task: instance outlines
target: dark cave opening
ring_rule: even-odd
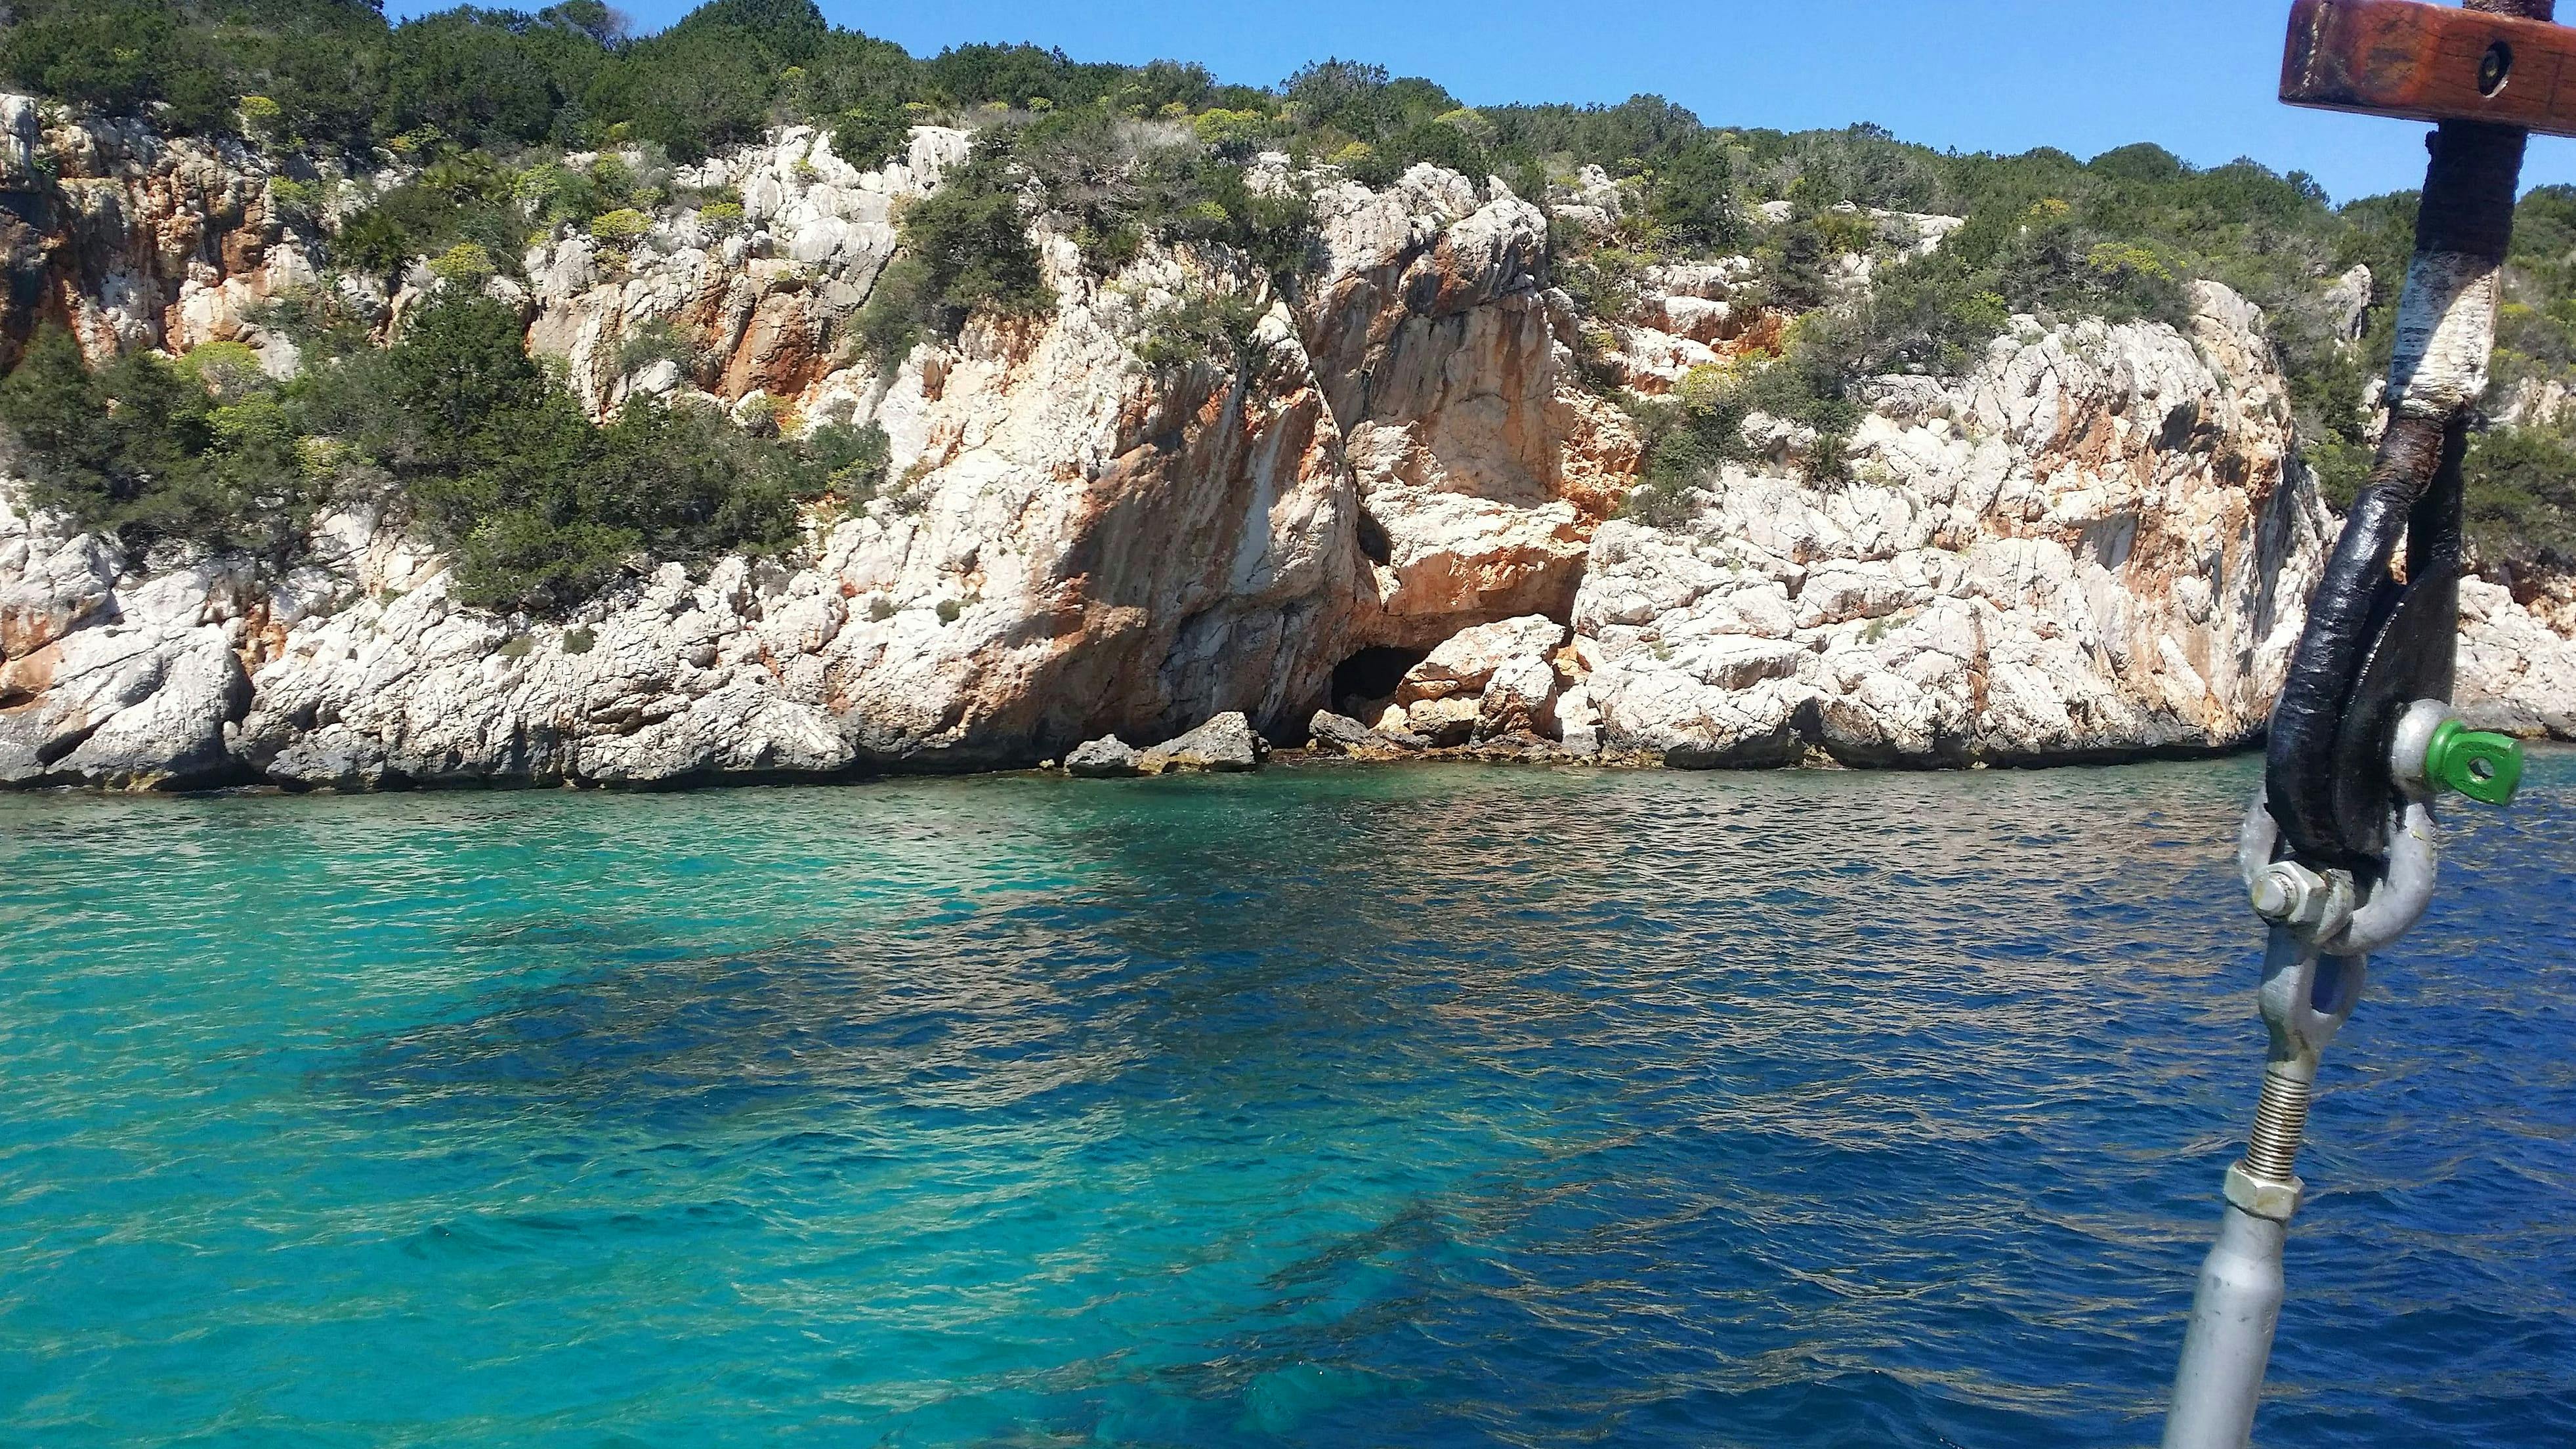
[[[1363,508],[1358,517],[1357,542],[1363,556],[1376,565],[1385,566],[1390,564],[1392,555],[1392,540],[1383,526]]]
[[[1344,660],[1332,673],[1331,704],[1335,712],[1348,713],[1348,706],[1360,701],[1381,701],[1393,695],[1406,673],[1427,656],[1427,651],[1381,646],[1364,649]]]

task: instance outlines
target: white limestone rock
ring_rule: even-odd
[[[1499,669],[1515,660],[1552,654],[1568,637],[1567,627],[1542,615],[1529,615],[1465,629],[1443,641],[1406,673],[1394,697],[1397,703],[1408,704],[1457,696],[1480,696]]]
[[[1083,743],[1068,754],[1064,762],[1065,771],[1078,778],[1118,778],[1133,777],[1142,773],[1139,767],[1139,753],[1113,735]]]
[[[1453,695],[1435,699],[1417,701],[1403,708],[1401,728],[1406,734],[1420,737],[1432,748],[1454,747],[1471,741],[1482,716],[1481,696]]]
[[[1479,698],[1475,738],[1491,740],[1519,735],[1553,739],[1561,732],[1556,710],[1561,685],[1554,666],[1543,656],[1528,654],[1512,657],[1495,670]]]
[[[2332,522],[2290,453],[2286,393],[2253,310],[2223,288],[2201,286],[2190,340],[2165,327],[2084,321],[1998,341],[1982,366],[1931,396],[1919,387],[1888,388],[1851,443],[1853,483],[1819,488],[1778,469],[1728,468],[1710,480],[1694,525],[1671,535],[1622,522],[1602,528],[1573,618],[1603,662],[1585,683],[1608,743],[1702,764],[1781,762],[1819,751],[1852,762],[2077,759],[2177,747],[2228,748],[2252,739],[2267,719]]]
[[[1240,710],[1218,715],[1187,734],[1143,752],[1135,761],[1139,772],[1149,775],[1194,772],[1242,772],[1257,769],[1269,753],[1269,747]]]
[[[2476,728],[2499,730],[2522,736],[2576,739],[2576,644],[2547,626],[2500,587],[2475,578],[2464,580],[2461,589],[2462,624],[2454,695],[2463,716]]]

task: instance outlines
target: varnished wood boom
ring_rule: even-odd
[[[2295,0],[2285,56],[2281,100],[2295,105],[2410,119],[2484,121],[2552,135],[2576,136],[2576,28],[2409,0]]]

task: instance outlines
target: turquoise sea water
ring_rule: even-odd
[[[2225,865],[2252,763],[2036,773],[1691,775],[1342,768],[1108,785],[1005,777],[657,796],[522,794],[283,799],[0,798],[0,1442],[11,1446],[1432,1445],[2090,1445],[2152,1442],[2189,1288],[2259,1076],[2253,933]],[[2263,1441],[2275,1445],[2559,1445],[2576,1432],[2576,757],[2549,755],[2511,817],[2457,815],[2449,890],[2424,930],[2375,967],[2372,996],[2329,1060]]]

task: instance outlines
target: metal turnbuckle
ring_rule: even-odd
[[[2262,1087],[2245,1153],[2225,1174],[2220,1232],[2200,1271],[2166,1431],[2165,1449],[2241,1449],[2248,1442],[2286,1287],[2284,1255],[2288,1225],[2303,1201],[2306,1185],[2295,1173],[2323,1052],[2357,1008],[2366,983],[2369,955],[2393,944],[2415,926],[2429,905],[2438,876],[2439,846],[2431,804],[2446,789],[2499,805],[2509,799],[2521,773],[2520,745],[2506,737],[2467,730],[2445,702],[2417,701],[2399,716],[2387,769],[2400,803],[2388,828],[2389,852],[2374,871],[2318,870],[2288,857],[2264,792],[2258,792],[2240,833],[2238,864],[2252,907],[2269,925],[2258,1003],[2270,1039]]]
[[[2248,1150],[2227,1172],[2221,1230],[2201,1272],[2164,1440],[2167,1449],[2243,1449],[2249,1440],[2283,1294],[2282,1245],[2305,1188],[2294,1172],[2323,1050],[2359,1003],[2370,954],[2394,943],[2423,916],[2439,869],[2432,800],[2445,790],[2496,805],[2510,798],[2521,771],[2514,742],[2469,731],[2451,714],[2465,536],[2463,460],[2476,407],[2486,391],[2524,152],[2532,131],[2576,135],[2576,88],[2530,82],[2576,54],[2576,33],[2554,27],[2555,0],[2468,0],[2458,9],[2406,0],[2295,0],[2280,92],[2287,103],[2437,121],[2387,380],[2389,419],[2371,475],[2354,502],[2316,588],[2269,727],[2265,782],[2241,835],[2239,865],[2253,909],[2269,924],[2260,1006],[2272,1041]]]

